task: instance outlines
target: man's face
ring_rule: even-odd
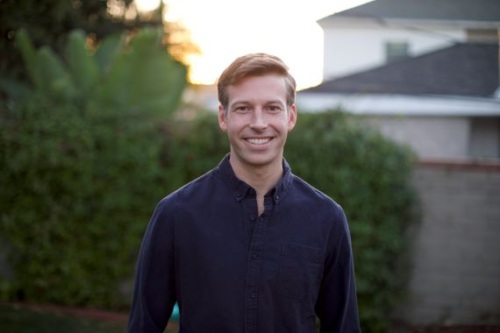
[[[224,110],[223,105],[219,106],[218,120],[220,128],[228,134],[231,150],[230,155],[233,166],[244,168],[259,168],[267,166],[281,167],[282,155],[288,132],[295,126],[297,114],[295,105],[290,106],[287,112],[285,79],[281,76],[271,74],[269,75],[249,77],[238,84],[227,88],[228,100],[227,110]]]

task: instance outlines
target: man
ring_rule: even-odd
[[[347,221],[340,205],[293,174],[283,156],[287,136],[297,122],[297,112],[295,104],[296,85],[285,64],[275,56],[259,53],[239,57],[223,72],[218,82],[218,119],[221,130],[227,133],[231,150],[216,168],[166,197],[158,204],[145,234],[139,257],[134,296],[129,323],[129,333],[163,333],[174,304],[178,302],[180,313],[180,332],[211,333],[273,333],[289,332],[314,333],[316,317],[320,320],[321,332],[358,332],[359,328],[352,251]]]

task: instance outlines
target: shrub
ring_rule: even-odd
[[[307,113],[300,114],[296,128],[289,134],[285,154],[293,172],[332,197],[342,205],[349,220],[354,252],[360,315],[363,332],[387,332],[392,311],[404,295],[407,269],[406,260],[408,242],[405,236],[406,229],[414,219],[413,212],[415,194],[410,182],[414,158],[410,150],[391,141],[375,131],[363,125],[362,119],[336,111],[315,114]],[[228,150],[227,138],[219,131],[215,114],[199,117],[194,123],[176,125],[176,131],[171,133],[177,144],[175,150],[169,150],[173,155],[168,170],[175,168],[176,179],[181,184],[205,172],[217,164]]]
[[[9,257],[15,277],[2,281],[3,298],[81,305],[112,307],[125,306],[130,299],[123,297],[123,282],[131,273],[140,239],[155,203],[164,193],[167,181],[159,159],[165,139],[157,128],[175,109],[186,81],[186,68],[171,58],[161,43],[161,32],[154,30],[144,29],[128,42],[121,36],[107,38],[94,53],[86,47],[84,34],[74,31],[67,44],[66,56],[63,60],[46,47],[35,51],[26,35],[19,32],[19,41],[33,85],[29,87],[17,86],[6,87],[10,98],[0,117],[1,166],[0,229],[9,247]]]
[[[75,32],[68,44],[67,56],[63,61],[45,48],[35,52],[27,39],[18,34],[33,83],[33,87],[13,86],[5,87],[11,97],[1,115],[0,154],[2,167],[0,201],[1,230],[9,245],[15,278],[1,282],[3,297],[72,304],[114,307],[126,305],[117,287],[132,274],[139,243],[154,206],[164,195],[214,167],[228,151],[227,137],[218,129],[216,114],[203,114],[192,121],[165,119],[175,109],[185,83],[185,68],[176,63],[160,45],[155,31],[145,31],[126,44],[122,38],[107,39],[94,54],[86,50],[83,36]],[[363,331],[382,332],[388,327],[390,314],[404,292],[404,262],[406,250],[405,230],[411,221],[414,196],[410,183],[413,160],[411,152],[361,124],[358,118],[339,112],[327,112],[318,114],[301,114],[296,128],[289,136],[285,154],[294,172],[342,204],[349,220],[356,264],[358,298]]]
[[[339,112],[328,112],[320,114],[301,114],[296,128],[289,137],[286,155],[295,173],[332,197],[342,205],[348,217],[354,251],[357,282],[357,291],[362,327],[364,332],[386,332],[390,323],[390,316],[394,308],[404,296],[408,270],[407,264],[408,242],[405,236],[409,224],[415,220],[414,213],[415,193],[411,184],[411,178],[414,162],[414,154],[406,147],[401,146],[386,138],[376,131],[364,125],[362,119]]]

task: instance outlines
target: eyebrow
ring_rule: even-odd
[[[237,101],[229,105],[231,107],[242,105],[252,105],[253,103],[247,100],[240,100],[242,101]],[[284,102],[280,100],[269,100],[264,103],[264,105],[277,104],[286,106],[286,102]]]
[[[280,100],[272,100],[265,103],[268,104],[277,104],[286,105],[286,101],[284,102]]]

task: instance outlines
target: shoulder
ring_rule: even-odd
[[[217,177],[214,177],[214,171],[212,170],[191,181],[164,197],[158,204],[157,208],[164,210],[165,209],[172,209],[184,206],[188,207],[196,204],[205,202],[207,196],[210,196],[214,189],[218,187],[217,181]]]
[[[302,221],[307,221],[307,225],[313,225],[315,230],[319,230],[321,234],[320,238],[324,240],[326,247],[332,250],[336,249],[349,243],[349,239],[350,235],[347,217],[341,205],[330,196],[318,189],[301,178],[297,176],[293,175],[288,194],[287,203],[285,210],[292,212],[295,216],[299,216]],[[344,242],[347,238],[348,242]]]
[[[293,175],[289,193],[291,200],[286,200],[291,204],[287,207],[292,211],[297,211],[303,216],[307,216],[308,221],[317,225],[326,234],[335,234],[335,237],[349,233],[348,220],[346,215],[342,206],[330,196],[315,187],[296,175]]]
[[[323,192],[296,175],[292,174],[292,179],[290,191],[291,191],[293,199],[307,205],[311,205],[329,213],[343,214],[343,210],[340,204],[335,201],[332,197],[328,195]]]

